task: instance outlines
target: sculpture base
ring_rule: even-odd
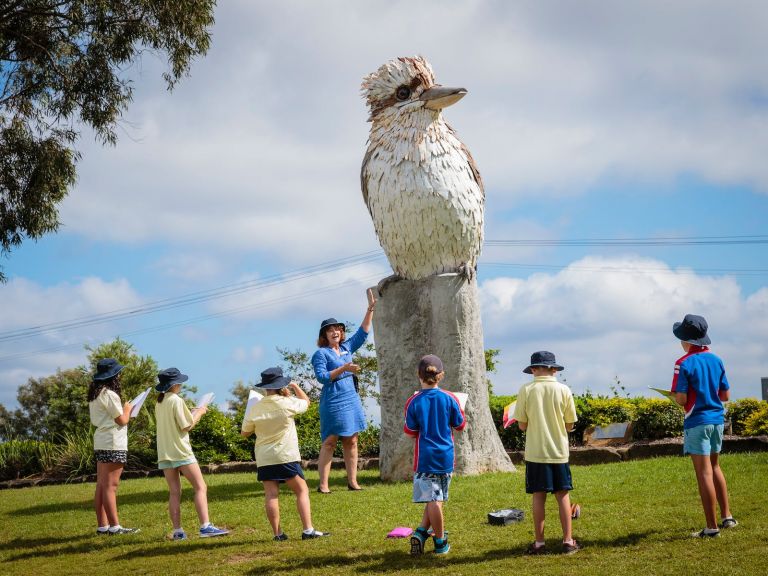
[[[514,471],[514,467],[504,449],[491,417],[486,376],[484,349],[476,280],[468,280],[456,274],[440,274],[421,280],[391,280],[383,284],[378,300],[374,322],[381,394],[380,473],[383,480],[392,481],[410,479],[413,473],[414,440],[403,432],[405,402],[420,386],[417,374],[418,361],[425,354],[436,354],[443,360],[446,375],[440,386],[446,390],[468,393],[465,411],[467,426],[464,431],[454,435],[456,447],[456,474],[474,474],[493,471]]]

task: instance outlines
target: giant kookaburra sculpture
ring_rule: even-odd
[[[371,125],[368,148],[361,168],[361,183],[363,196],[373,220],[376,233],[395,273],[403,278],[422,279],[434,274],[457,271],[469,277],[474,274],[483,239],[484,193],[481,177],[469,151],[442,117],[441,110],[461,99],[467,92],[462,88],[447,88],[436,84],[431,67],[423,57],[393,59],[363,79],[362,90],[370,110]]]

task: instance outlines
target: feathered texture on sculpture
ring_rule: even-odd
[[[368,147],[361,169],[361,184],[363,196],[372,218],[377,235],[395,273],[403,278],[422,279],[434,274],[459,271],[468,277],[474,275],[483,239],[484,193],[481,177],[469,151],[442,117],[441,110],[462,98],[467,92],[462,88],[446,88],[436,84],[431,67],[422,56],[393,59],[363,79],[362,91],[369,108],[371,126]]]

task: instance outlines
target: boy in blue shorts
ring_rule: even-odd
[[[686,354],[675,362],[674,374],[671,391],[675,393],[675,401],[684,407],[684,454],[690,454],[696,474],[699,492],[706,519],[706,528],[692,535],[702,538],[719,536],[721,528],[732,528],[738,524],[730,513],[726,481],[718,461],[722,443],[724,424],[724,408],[722,402],[729,400],[729,387],[722,360],[710,352],[707,346],[711,341],[707,334],[708,326],[706,320],[700,316],[689,314],[673,325],[673,334],[681,340],[681,344]],[[722,520],[718,528],[715,503],[719,504]]]
[[[526,493],[532,494],[532,505],[535,540],[527,549],[528,554],[542,554],[546,552],[544,536],[545,505],[547,493],[553,493],[557,499],[563,535],[562,551],[567,554],[575,553],[581,548],[572,535],[571,507],[569,493],[573,488],[569,462],[569,442],[568,435],[577,419],[574,401],[570,389],[556,379],[555,374],[565,368],[556,362],[554,353],[546,351],[532,353],[530,364],[523,372],[534,375],[534,380],[522,386],[517,396],[514,416],[521,430],[526,432],[525,448],[526,480]]]
[[[467,423],[458,400],[453,394],[437,387],[444,376],[443,362],[436,355],[426,355],[419,361],[418,374],[422,389],[408,399],[405,409],[405,433],[415,438],[413,497],[413,503],[426,503],[421,523],[411,537],[411,554],[422,554],[431,527],[433,532],[435,554],[448,554],[450,547],[444,527],[443,502],[448,500],[450,482],[454,466],[453,430],[462,431]]]

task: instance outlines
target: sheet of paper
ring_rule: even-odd
[[[131,401],[132,409],[130,415],[131,418],[136,417],[138,414],[152,387],[148,387],[145,391],[141,392],[138,396]]]
[[[468,397],[468,394],[459,392],[453,392],[453,394],[458,400],[461,408],[463,412],[465,409]]]
[[[674,401],[675,399],[675,393],[671,392],[671,391],[658,388],[652,387],[649,386],[649,389],[653,390],[661,394],[669,399]]]
[[[255,390],[250,390],[244,413],[244,419],[248,415],[252,407],[262,399],[265,396]]]
[[[200,400],[196,408],[201,408],[206,407],[210,404],[214,397],[214,393],[206,393]]]

